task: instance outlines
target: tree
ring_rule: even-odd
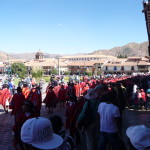
[[[31,71],[32,77],[38,78],[41,78],[43,75],[43,69],[38,67],[34,67],[36,68],[33,68],[32,73]]]
[[[89,76],[92,76],[93,72],[92,74],[92,71],[86,71],[85,74]]]
[[[70,75],[70,71],[66,71],[65,70],[64,75]]]
[[[25,77],[26,73],[27,75],[27,70],[26,66],[22,63],[13,63],[11,66],[11,68],[12,74],[16,74],[21,78]]]
[[[57,75],[58,74],[58,70],[54,69],[52,69],[51,72],[51,74]]]

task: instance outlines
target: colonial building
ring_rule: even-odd
[[[150,69],[150,65],[149,60],[144,58],[138,57],[130,57],[126,59],[118,59],[106,62],[106,63],[101,65],[102,67],[101,69],[103,74],[112,74],[114,73],[119,74],[123,74],[123,73],[127,74],[140,73],[140,72],[143,73],[148,73]],[[95,66],[97,65],[99,64],[95,64]]]
[[[112,59],[117,58],[113,56],[101,55],[78,55],[74,56],[75,55],[71,56],[64,56],[60,58],[65,59],[71,61],[88,61],[93,60],[108,59]]]
[[[59,59],[57,58],[44,58],[44,56],[42,52],[43,51],[38,51],[35,55],[35,59],[32,60],[25,63],[25,65],[28,69],[28,73],[30,74],[32,69],[35,68],[42,68],[44,72],[45,75],[48,75],[52,73],[50,72],[54,69],[55,69],[59,71],[59,73],[64,73],[67,69],[67,64]]]

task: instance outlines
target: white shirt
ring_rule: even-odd
[[[100,131],[106,132],[113,133],[118,131],[117,128],[115,120],[115,117],[120,117],[120,115],[119,108],[116,106],[112,104],[109,104],[105,102],[103,102],[99,104],[98,108],[98,112],[100,115]]]
[[[137,87],[136,83],[133,87],[133,93],[136,93],[137,91]]]

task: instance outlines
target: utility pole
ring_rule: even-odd
[[[58,75],[60,75],[60,66],[59,57],[57,58],[58,60]]]

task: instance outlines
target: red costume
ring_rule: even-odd
[[[74,85],[76,91],[76,95],[78,98],[81,94],[80,92],[80,88],[81,88],[79,83],[77,83]]]
[[[57,99],[58,97],[58,93],[60,88],[59,84],[57,87],[56,85],[53,89],[55,93]]]
[[[5,88],[2,90],[0,90],[0,105],[1,103],[4,108],[5,111],[6,105],[6,101],[8,100],[9,102],[12,96],[9,90],[10,89]]]
[[[22,90],[22,92],[26,99],[27,99],[30,92],[29,88],[27,87],[23,87]]]
[[[40,112],[42,103],[42,99],[41,92],[37,89],[32,89],[28,97],[28,100],[32,102],[34,104],[35,110],[36,111],[39,116],[40,114]]]
[[[82,92],[81,90],[81,95],[85,96],[87,92],[87,91],[89,88],[88,84],[87,86],[83,87]]]
[[[25,100],[25,96],[20,92],[21,93],[15,93],[10,103],[10,104],[9,108],[13,110],[12,111],[11,115],[18,116],[22,111],[22,107]]]
[[[47,94],[46,95],[46,96],[44,100],[45,105],[46,103],[46,107],[51,108],[49,107],[54,107],[56,103],[56,95],[54,91],[52,90],[54,89],[49,89]]]
[[[66,101],[66,88],[65,90],[63,85],[59,90],[58,93],[58,100],[64,102]]]

